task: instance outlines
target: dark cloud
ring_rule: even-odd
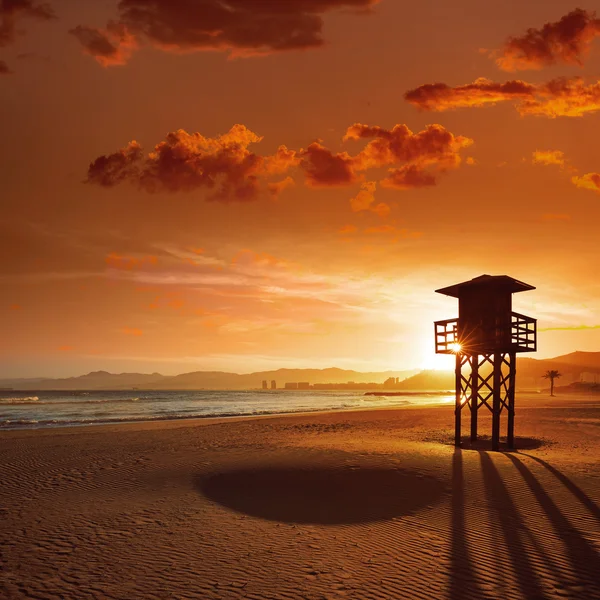
[[[146,156],[137,142],[132,142],[125,148],[115,153],[97,158],[89,167],[87,182],[109,187],[128,181],[148,192],[170,191],[190,191],[202,188],[212,190],[211,200],[255,200],[266,188],[272,194],[281,191],[267,188],[269,176],[278,175],[297,163],[294,153],[283,146],[272,156],[260,156],[248,150],[248,145],[260,142],[261,138],[242,125],[236,125],[228,133],[215,138],[207,138],[198,133],[190,134],[183,130],[172,132]]]
[[[140,145],[136,141],[131,141],[127,147],[107,156],[101,156],[89,165],[87,181],[105,187],[112,187],[124,181],[139,179],[141,162],[143,162],[143,151]]]
[[[414,134],[405,124],[397,124],[390,131],[380,127],[372,127],[357,123],[348,128],[344,140],[353,140],[375,138],[366,145],[356,158],[358,164],[361,169],[407,163],[423,166],[428,165],[435,165],[441,168],[453,167],[460,163],[460,150],[472,144],[472,140],[463,136],[456,136],[439,124],[428,125],[424,130]]]
[[[167,51],[188,52],[207,50],[227,51],[233,56],[245,56],[318,47],[325,43],[322,34],[324,13],[336,10],[348,10],[358,13],[366,13],[380,0],[227,0],[206,0],[194,2],[187,0],[121,0],[118,5],[118,19],[104,29],[80,26],[71,31],[84,46],[86,52],[93,55],[102,65],[122,64],[136,43],[146,42]],[[118,25],[127,36],[127,41],[123,42],[109,30]]]
[[[591,44],[595,37],[600,36],[600,21],[594,12],[589,12],[578,8],[564,16],[559,21],[547,23],[539,29],[531,28],[522,36],[510,37],[501,49],[492,53],[496,58],[497,66],[506,71],[512,71],[532,69],[538,69],[560,63],[582,65],[590,49]]]
[[[535,115],[553,118],[561,116],[574,117],[580,116],[600,110],[600,82],[588,84],[581,78],[558,78],[544,84],[536,85],[517,80],[499,84],[482,78],[470,84],[454,87],[441,83],[423,85],[405,94],[405,99],[420,109],[431,111],[443,111],[466,107],[479,107],[509,101],[515,101],[518,112],[523,115]]]
[[[0,3],[0,47],[4,47],[9,45],[15,41],[16,33],[16,24],[19,19],[24,18],[29,18],[46,21],[56,17],[52,8],[48,3],[38,2],[31,0],[2,0]]]
[[[438,173],[458,166],[461,161],[460,152],[474,142],[470,138],[453,134],[440,125],[430,125],[416,134],[405,125],[396,125],[390,130],[356,123],[348,129],[344,141],[372,138],[357,155],[352,155],[347,152],[334,152],[318,142],[314,142],[305,149],[293,150],[281,145],[272,155],[259,155],[249,150],[249,145],[261,142],[261,138],[243,125],[235,125],[227,134],[212,138],[207,138],[198,133],[190,134],[183,130],[172,132],[149,153],[145,154],[140,145],[134,141],[119,151],[96,159],[88,168],[87,182],[106,187],[112,187],[123,182],[129,182],[148,192],[166,191],[170,192],[189,191],[205,188],[211,191],[209,198],[216,200],[254,200],[264,194],[277,195],[295,183],[289,172],[298,167],[305,177],[305,184],[311,187],[345,186],[364,181],[364,172],[374,168],[391,167],[389,176],[382,182],[389,187],[403,188],[433,185],[437,179],[429,171]],[[373,209],[380,214],[390,212],[383,203]],[[367,186],[375,186],[375,182],[369,182]]]
[[[404,97],[407,101],[423,110],[442,111],[462,107],[477,107],[509,100],[532,97],[536,91],[536,86],[520,80],[515,80],[502,83],[494,82],[484,78],[479,78],[472,83],[455,87],[451,87],[444,83],[426,84],[407,92]]]
[[[110,22],[105,30],[88,27],[79,25],[68,32],[74,35],[84,48],[84,52],[92,56],[103,66],[122,65],[126,63],[137,46],[135,39],[127,30],[123,25]]]
[[[4,75],[11,74],[12,72],[4,61],[0,60],[0,75]]]
[[[356,171],[357,164],[355,159],[346,152],[338,153],[334,153],[316,141],[308,146],[308,148],[300,153],[302,157],[301,166],[304,171],[306,176],[307,184],[313,186],[336,186],[353,184],[361,179]]]
[[[418,165],[406,165],[400,168],[390,169],[390,175],[380,182],[383,187],[401,190],[428,187],[436,185],[437,181],[435,176]]]

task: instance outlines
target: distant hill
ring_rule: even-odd
[[[405,370],[399,371],[365,372],[335,368],[320,369],[282,369],[242,374],[218,371],[197,371],[174,376],[165,376],[158,373],[147,374],[131,373],[112,374],[105,371],[92,372],[82,376],[58,379],[0,379],[0,388],[10,388],[24,390],[112,390],[137,388],[141,389],[184,390],[204,389],[227,390],[260,389],[262,380],[276,381],[278,389],[291,382],[328,383],[382,383],[391,376],[401,381],[393,386],[395,390],[454,390],[454,373],[450,371],[429,371]],[[542,377],[547,370],[556,369],[562,374],[560,384],[565,385],[585,379],[591,374],[600,374],[600,352],[575,352],[554,358],[540,360],[521,355],[517,361],[517,389],[538,389],[547,387],[547,383]]]
[[[455,376],[453,371],[425,370],[400,382],[394,386],[394,390],[413,390],[417,391],[432,390],[454,390],[455,386]]]
[[[517,389],[540,389],[548,387],[547,381],[543,379],[544,373],[549,370],[558,370],[561,374],[560,382],[567,385],[578,382],[590,374],[600,374],[600,352],[576,352],[569,354],[549,359],[534,359],[522,356],[517,358]],[[442,390],[455,389],[454,371],[423,371],[402,381],[393,388],[400,390]]]
[[[564,365],[570,365],[577,368],[582,367],[600,369],[600,352],[589,352],[577,351],[572,353],[545,360],[544,362],[552,361]]]
[[[351,381],[357,383],[383,383],[389,376],[404,379],[416,373],[416,370],[402,371],[364,372],[334,368],[324,369],[283,369],[245,374],[214,371],[197,371],[174,376],[165,376],[158,373],[148,374],[130,373],[112,374],[105,371],[98,371],[75,377],[55,379],[10,379],[0,380],[0,387],[24,390],[112,390],[137,388],[142,389],[184,390],[204,389],[225,390],[239,390],[260,388],[263,380],[267,380],[269,385],[275,379],[278,388],[284,387],[285,383],[297,382],[324,383],[346,383]]]

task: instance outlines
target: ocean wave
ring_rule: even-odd
[[[36,406],[42,406],[46,405],[57,406],[65,406],[63,405],[74,406],[79,404],[83,405],[106,404],[108,403],[113,404],[137,402],[141,400],[155,400],[152,398],[143,398],[137,397],[122,399],[109,399],[87,400],[88,399],[66,401],[64,400],[55,401],[51,400],[39,400],[39,397],[33,396],[34,397],[14,398],[0,398],[0,404],[4,404],[23,405],[35,403]]]
[[[0,398],[0,404],[25,404],[36,403],[40,400],[38,396],[31,396],[27,397],[16,397]]]

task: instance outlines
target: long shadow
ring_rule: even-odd
[[[510,563],[518,586],[523,597],[532,600],[545,599],[546,595],[529,556],[528,548],[524,544],[520,532],[528,530],[499,473],[488,454],[481,452],[480,456],[483,476],[491,522],[498,523],[501,529]]]
[[[540,438],[528,437],[517,437],[515,440],[515,449],[509,449],[505,438],[500,440],[500,451],[505,452],[517,452],[521,450],[531,450],[539,448],[550,443],[546,440]],[[483,434],[478,436],[477,440],[471,441],[470,436],[464,436],[461,440],[461,448],[464,450],[491,451],[492,447],[492,443],[491,436]]]
[[[463,600],[467,598],[481,599],[485,597],[476,579],[466,538],[465,497],[465,483],[463,469],[462,451],[458,448],[454,453],[452,463],[452,496],[451,509],[452,513],[451,530],[451,551],[450,600]]]
[[[337,525],[381,521],[412,513],[441,499],[447,488],[441,481],[433,477],[401,469],[367,468],[355,469],[347,467],[318,468],[310,465],[305,467],[271,468],[255,468],[232,470],[201,477],[196,480],[197,487],[204,496],[223,506],[244,514],[268,520],[290,523]]]
[[[543,466],[559,480],[596,518],[600,523],[600,509],[598,506],[590,497],[565,475],[553,466],[540,458],[527,454],[522,454],[534,460]]]
[[[600,556],[590,542],[581,535],[577,529],[573,527],[540,483],[527,467],[515,455],[507,455],[508,459],[514,464],[528,487],[546,514],[557,534],[563,542],[572,567],[574,576],[579,587],[578,592],[584,594],[580,597],[600,597]],[[580,587],[586,586],[585,594]]]

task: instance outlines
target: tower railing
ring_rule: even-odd
[[[516,351],[521,352],[535,352],[537,349],[537,320],[533,318],[516,312],[511,312],[511,343],[515,346]]]
[[[528,316],[515,312],[511,312],[511,323],[510,342],[509,347],[503,350],[507,351],[526,352],[535,352],[537,349],[537,320]],[[435,339],[435,352],[439,354],[455,354],[461,341],[459,338],[459,318],[434,321]],[[486,353],[483,349],[478,353]]]

